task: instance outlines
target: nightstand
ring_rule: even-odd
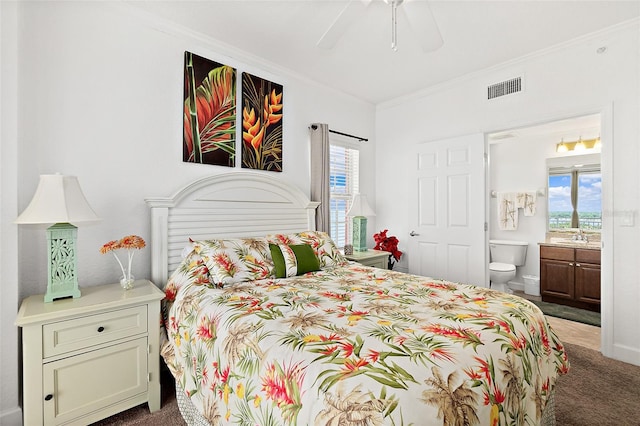
[[[388,269],[388,263],[390,252],[370,249],[364,252],[360,252],[354,251],[353,254],[345,255],[348,260],[355,261],[363,265],[368,266],[376,267],[382,269]]]
[[[160,409],[160,374],[159,369],[160,303],[165,294],[148,280],[137,280],[131,290],[123,290],[119,283],[82,288],[82,296],[45,303],[43,295],[30,296],[22,302],[16,322],[22,329],[23,385],[23,407],[24,425],[74,424],[86,425],[146,402],[152,412]]]

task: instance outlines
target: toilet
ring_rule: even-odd
[[[525,265],[528,243],[523,241],[501,240],[489,240],[490,254],[490,288],[507,293],[512,293],[507,284],[511,280],[516,276],[516,267]]]

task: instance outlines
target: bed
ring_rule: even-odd
[[[238,172],[213,176],[195,182],[170,197],[146,199],[152,211],[152,280],[165,288],[162,356],[175,379],[177,401],[188,425],[530,425],[554,425],[553,396],[557,377],[570,368],[563,346],[537,307],[521,298],[480,287],[363,266],[346,260],[326,233],[314,231],[315,202],[310,202],[299,189],[265,173]]]

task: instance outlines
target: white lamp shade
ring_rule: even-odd
[[[23,224],[66,223],[74,223],[100,220],[88,203],[80,187],[77,177],[56,174],[54,175],[41,175],[37,189],[28,207],[21,213],[14,223]]]
[[[347,213],[347,217],[366,216],[376,216],[373,210],[368,203],[366,196],[361,194],[355,194],[352,200],[350,209]]]

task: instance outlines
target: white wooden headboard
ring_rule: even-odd
[[[180,263],[182,250],[188,245],[189,239],[202,239],[262,236],[273,233],[285,233],[315,230],[315,211],[319,203],[310,201],[306,195],[296,187],[270,175],[253,172],[233,172],[206,177],[189,184],[170,197],[157,197],[144,199],[151,209],[151,237],[152,281],[160,287],[164,286],[169,276]]]

